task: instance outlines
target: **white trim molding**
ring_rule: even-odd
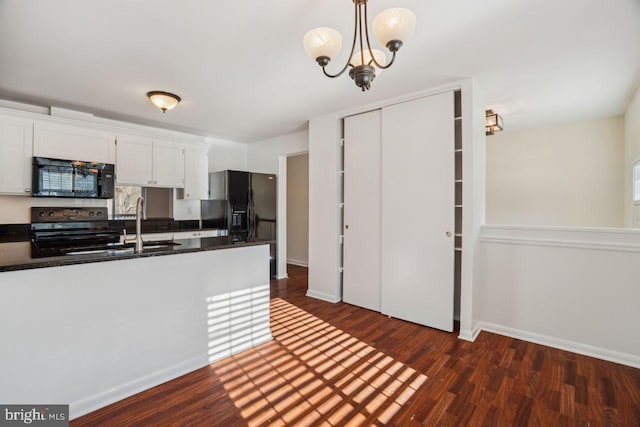
[[[309,297],[329,302],[333,303],[337,303],[341,301],[341,298],[337,296],[317,291],[312,290],[308,290],[306,294],[307,297]]]
[[[550,347],[571,352],[601,359],[637,368],[640,368],[640,357],[632,354],[623,353],[603,348],[593,346],[544,335],[491,323],[483,322],[479,322],[477,332],[485,331]]]
[[[198,357],[177,364],[173,366],[161,369],[151,374],[137,378],[128,382],[87,397],[75,402],[70,402],[70,412],[69,416],[70,420],[74,419],[121,400],[171,380],[209,365],[206,357]]]
[[[526,226],[498,225],[483,225],[481,229],[479,239],[482,242],[500,244],[544,246],[626,252],[640,252],[640,229],[591,228],[583,227]]]
[[[629,338],[637,335],[640,313],[636,305],[640,297],[639,276],[640,230],[599,228],[494,225],[482,227],[479,238],[478,286],[474,295],[474,313],[481,329],[640,368],[640,341]]]
[[[482,330],[477,323],[471,330],[466,330],[468,329],[463,330],[461,329],[459,333],[458,338],[459,339],[471,342],[474,342],[479,334]]]
[[[287,259],[287,264],[290,264],[302,267],[308,267],[308,261],[303,260]]]

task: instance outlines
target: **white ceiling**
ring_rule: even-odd
[[[390,7],[408,7],[416,12],[418,21],[415,35],[401,50],[396,64],[373,83],[371,91],[362,93],[347,75],[329,80],[303,50],[302,38],[306,31],[317,26],[333,26],[343,34],[343,51],[328,71],[338,70],[346,59],[353,22],[352,0],[204,1],[200,0],[106,1],[66,0],[0,0],[0,98],[81,110],[105,117],[187,131],[241,142],[253,142],[303,128],[309,118],[424,89],[455,79],[474,76],[487,94],[487,105],[503,114],[506,128],[515,129],[623,114],[640,72],[640,0],[370,0],[370,21],[380,11]],[[163,116],[144,96],[149,89],[179,93],[184,102]]]

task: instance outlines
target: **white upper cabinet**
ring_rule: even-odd
[[[33,122],[28,120],[13,118],[0,117],[0,194],[31,195],[31,183],[33,131]]]
[[[78,126],[60,123],[38,122],[34,123],[33,156],[108,163],[115,163],[115,149],[114,145],[115,135],[105,131],[88,127]]]
[[[153,141],[153,174],[154,186],[160,187],[183,188],[185,184],[185,161],[184,144],[162,141]]]
[[[184,176],[184,190],[178,192],[178,197],[185,199],[203,200],[208,198],[208,147],[192,146],[187,144],[185,147]]]
[[[184,144],[157,140],[153,140],[149,138],[134,136],[118,136],[117,146],[116,181],[118,185],[133,185],[149,187],[157,187],[180,188],[184,187]]]
[[[152,164],[153,158],[152,154],[153,150],[153,141],[147,138],[130,136],[118,136],[117,145],[116,183],[120,185],[128,185],[149,186],[153,185],[153,177]]]

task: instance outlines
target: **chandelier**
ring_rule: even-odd
[[[328,73],[326,67],[329,63],[339,52],[342,46],[342,36],[338,31],[332,28],[324,27],[316,28],[306,33],[303,40],[304,47],[307,54],[321,66],[324,74],[328,77],[333,78],[339,77],[350,67],[349,75],[362,91],[369,90],[372,82],[376,76],[376,72],[380,73],[391,66],[395,61],[397,52],[406,40],[412,35],[415,28],[416,16],[411,10],[400,8],[387,9],[376,16],[373,22],[373,31],[375,39],[392,53],[392,59],[386,64],[386,54],[378,49],[372,49],[370,41],[367,14],[367,6],[368,0],[352,0],[355,6],[355,19],[353,37],[349,58],[343,68],[335,74]],[[358,45],[359,51],[354,51]]]

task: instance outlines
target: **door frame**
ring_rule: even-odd
[[[277,228],[276,232],[277,236],[277,265],[276,270],[277,279],[284,279],[288,278],[287,265],[287,178],[287,158],[310,153],[308,149],[306,150],[289,153],[278,156],[277,189]]]

